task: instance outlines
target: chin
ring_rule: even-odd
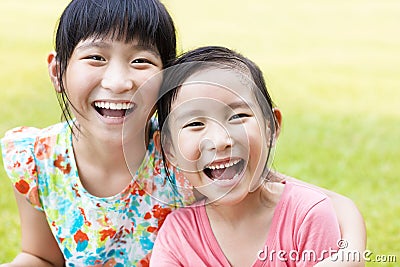
[[[239,191],[238,188],[233,188],[233,189],[227,192],[221,192],[219,195],[215,194],[211,197],[212,196],[208,197],[207,194],[203,194],[206,195],[208,199],[207,203],[216,204],[214,205],[223,206],[232,206],[237,204],[241,202],[247,197],[249,193],[247,189],[245,191],[244,189]]]

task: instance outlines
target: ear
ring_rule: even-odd
[[[279,108],[276,107],[272,109],[274,115],[276,120],[275,129],[276,127],[275,140],[279,137],[281,129],[282,123],[282,114]]]
[[[161,140],[161,134],[159,130],[158,130],[154,132],[153,137],[154,142],[156,150],[161,153],[163,148],[166,159],[165,160],[169,163],[173,165],[174,165],[175,161],[175,154],[172,152],[174,151],[171,143],[167,138],[166,141],[162,143]]]
[[[61,93],[62,91],[59,81],[58,76],[59,63],[56,58],[56,52],[50,52],[47,57],[48,69],[49,75],[55,89],[57,93]]]
[[[160,153],[161,153],[161,137],[160,132],[161,131],[157,130],[153,133],[153,139],[155,146],[156,150]]]

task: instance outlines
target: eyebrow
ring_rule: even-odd
[[[82,50],[90,48],[109,48],[112,46],[108,43],[99,41],[96,41],[92,42],[86,42],[76,47],[76,50]]]
[[[133,47],[138,50],[141,51],[146,51],[151,53],[157,57],[161,57],[160,53],[159,53],[158,49],[152,46],[138,45],[134,45]]]
[[[201,115],[202,111],[203,110],[195,109],[193,110],[188,111],[190,112],[186,112],[179,114],[177,117],[176,115],[174,121],[180,121],[190,119],[196,117],[198,117],[199,112]]]
[[[237,102],[233,102],[227,105],[229,107],[232,109],[243,108],[250,108],[254,105],[249,104],[251,103],[247,103],[244,101],[235,101]]]
[[[102,41],[94,41],[90,42],[86,42],[76,47],[76,50],[81,50],[91,48],[110,48],[112,45],[110,43]],[[148,46],[137,44],[131,46],[133,50],[134,49],[140,51],[144,51],[149,52],[158,57],[160,56],[159,52],[153,47],[152,46]]]

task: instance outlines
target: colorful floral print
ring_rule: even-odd
[[[176,207],[193,201],[193,196],[187,181],[178,175],[175,182],[179,193],[166,180],[160,156],[155,150],[154,143],[150,142],[145,159],[129,185],[120,193],[114,196],[105,198],[96,197],[87,192],[80,182],[72,148],[72,133],[67,123],[60,123],[44,129],[21,127],[8,131],[2,141],[2,149],[5,168],[16,189],[36,208],[45,212],[51,229],[66,260],[66,266],[148,266],[150,254],[157,233],[167,215]]]

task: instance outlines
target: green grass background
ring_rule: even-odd
[[[400,2],[396,0],[352,0],[346,1],[324,0],[290,1],[254,0],[250,2],[226,0],[164,0],[175,21],[179,37],[179,50],[184,51],[202,45],[224,45],[243,53],[258,63],[264,72],[271,94],[283,113],[283,130],[278,142],[274,165],[276,169],[287,174],[346,195],[355,201],[365,218],[368,234],[368,249],[376,255],[397,255],[397,263],[368,263],[367,266],[396,266],[400,261],[400,194],[400,161]],[[21,125],[43,127],[59,121],[60,113],[55,96],[47,75],[46,54],[53,49],[53,35],[55,22],[68,1],[62,0],[19,1],[0,0],[0,118],[0,137],[7,129]],[[9,180],[2,168],[0,174],[0,263],[11,260],[19,250],[20,235],[18,213]]]

